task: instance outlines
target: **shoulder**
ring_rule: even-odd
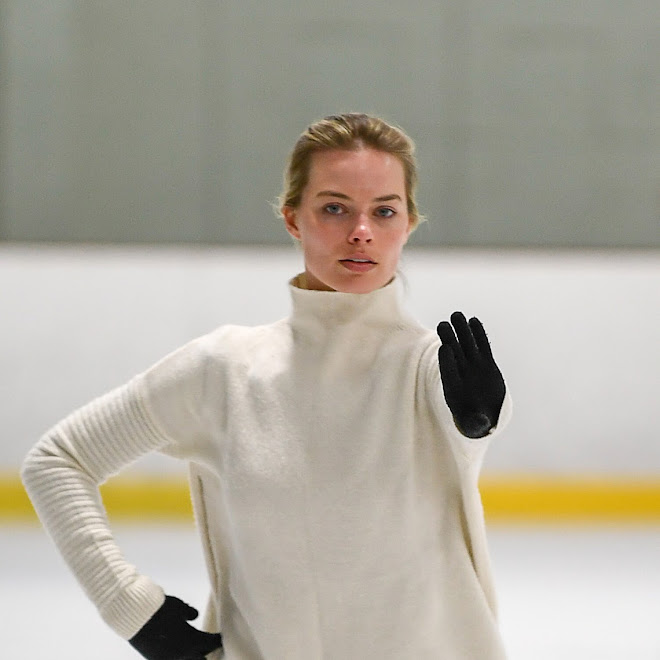
[[[420,360],[427,360],[428,356],[436,354],[440,343],[439,338],[435,332],[423,326],[413,319],[407,319],[397,327],[396,331],[393,335],[396,341],[407,344],[420,356]]]
[[[209,333],[194,340],[189,345],[188,350],[197,354],[198,358],[210,360],[232,361],[265,350],[271,350],[276,346],[288,343],[291,338],[291,331],[288,320],[284,319],[270,324],[255,326],[224,325]]]
[[[269,325],[251,326],[223,325],[210,332],[193,339],[166,355],[137,377],[148,382],[167,380],[182,381],[180,380],[203,378],[207,374],[230,364],[244,362],[267,347],[271,347],[287,336],[287,325],[284,320]]]

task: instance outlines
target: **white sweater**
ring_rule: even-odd
[[[125,561],[111,534],[98,493],[98,485],[143,454],[156,450],[190,461],[193,503],[209,570],[211,594],[205,629],[223,632],[225,652],[209,656],[229,660],[485,660],[505,658],[498,630],[480,497],[476,483],[488,439],[470,440],[459,434],[445,405],[437,362],[438,338],[402,312],[397,282],[365,295],[297,289],[293,280],[290,286],[294,306],[290,318],[260,327],[225,326],[182,347],[128,383],[80,409],[49,430],[26,458],[22,476],[39,516],[85,590],[109,625],[125,639],[134,635],[164,601],[163,589]],[[498,429],[507,422],[511,405],[507,394]]]

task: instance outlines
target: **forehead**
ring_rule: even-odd
[[[350,190],[377,191],[377,195],[405,193],[405,178],[403,165],[397,157],[389,153],[372,149],[361,149],[356,151],[332,150],[318,152],[312,155],[307,187],[310,191],[331,189],[343,192]]]

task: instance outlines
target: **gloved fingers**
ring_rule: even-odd
[[[193,620],[197,618],[199,614],[198,610],[194,608],[191,606],[187,606],[187,608],[184,612],[184,618],[188,621]]]
[[[463,353],[468,360],[474,360],[478,355],[478,351],[476,342],[471,329],[463,313],[456,311],[450,317],[451,322],[455,330],[458,341]]]
[[[451,324],[446,321],[441,321],[437,327],[437,333],[443,345],[449,347],[453,353],[456,360],[462,369],[465,363],[465,356]]]
[[[469,320],[469,326],[471,330],[479,352],[485,357],[491,360],[493,359],[492,351],[484,327],[478,318],[474,317]]]
[[[461,378],[460,371],[455,355],[454,351],[450,345],[443,343],[438,350],[438,359],[440,371],[445,389],[459,382]]]
[[[194,620],[199,614],[198,610],[176,597],[172,596],[167,596],[166,599],[169,608],[175,611],[187,621]]]
[[[453,347],[458,346],[458,342],[455,335],[452,327],[449,322],[443,321],[438,324],[437,329],[437,333],[443,344]]]
[[[202,660],[206,655],[222,646],[222,635],[218,633],[207,633],[193,628],[195,635],[195,640],[191,650],[192,650],[197,654],[201,654]]]

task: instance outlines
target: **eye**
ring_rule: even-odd
[[[396,212],[393,208],[389,207],[381,207],[376,210],[376,215],[382,218],[390,218],[394,216]]]
[[[325,212],[331,215],[339,215],[343,212],[343,208],[340,204],[334,203],[330,203],[323,207]]]

